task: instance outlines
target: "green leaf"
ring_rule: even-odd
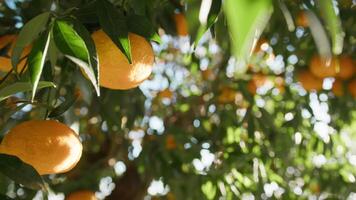
[[[48,33],[46,37],[39,38],[35,43],[32,50],[31,51],[28,60],[30,76],[30,79],[33,87],[32,90],[32,102],[34,99],[35,95],[42,72],[48,50],[49,43],[50,39],[50,33]]]
[[[28,82],[17,82],[4,88],[0,89],[0,101],[2,101],[13,95],[17,93],[22,92],[30,91],[32,88],[32,84]],[[51,82],[42,81],[38,83],[37,89],[45,88],[46,87],[57,87]]]
[[[36,190],[45,188],[43,179],[33,167],[25,163],[18,158],[17,157],[5,154],[0,154],[0,172],[4,174],[6,176],[13,180],[17,183],[24,185],[24,186],[32,189],[36,189]]]
[[[145,14],[147,4],[149,4],[149,1],[145,0],[133,0],[129,1],[129,2],[131,6],[134,10],[136,14],[143,15]]]
[[[73,95],[69,95],[67,99],[61,104],[55,108],[51,111],[48,117],[50,118],[54,118],[59,116],[63,114],[65,112],[74,104],[78,97],[78,96]]]
[[[332,49],[333,53],[337,55],[341,53],[342,53],[343,47],[344,37],[345,35],[342,29],[342,24],[340,19],[336,12],[336,9],[334,9],[333,2],[332,0],[320,0],[316,2],[318,2],[320,6],[319,7],[329,32],[331,36],[332,42]]]
[[[128,29],[125,16],[116,9],[113,4],[112,4],[106,0],[98,0],[97,3],[97,15],[99,19],[99,22],[101,26],[104,31],[112,40],[116,45],[124,54],[127,58],[130,64],[132,62],[131,57],[131,49],[129,40],[128,35]]]
[[[64,54],[70,55],[75,57],[85,62],[89,62],[89,53],[86,46],[84,41],[77,33],[74,29],[67,21],[61,20],[56,20],[53,27],[53,34],[54,40],[58,49]]]
[[[201,24],[198,30],[195,40],[194,45],[195,43],[195,47],[196,46],[201,38],[208,29],[210,29],[217,19],[218,16],[220,12],[222,3],[221,0],[214,0],[216,1],[212,1],[212,2],[209,13],[207,17],[207,20],[205,24]],[[202,12],[201,10],[200,12]]]
[[[17,72],[16,68],[21,58],[21,56],[23,49],[34,41],[43,30],[46,25],[48,21],[50,16],[50,12],[45,12],[35,17],[24,25],[19,34],[13,49],[12,54],[12,64],[15,69]]]
[[[71,20],[72,24],[75,24],[74,27],[68,21],[62,20],[57,20],[54,24],[53,28],[53,32],[54,40],[58,49],[68,58],[82,68],[92,83],[96,91],[98,96],[100,96],[100,92],[97,61],[96,52],[95,46],[93,41],[85,27],[80,24],[82,23]],[[74,29],[77,28],[78,32]]]
[[[224,11],[226,15],[231,39],[233,46],[232,50],[234,54],[238,61],[242,64],[246,64],[248,60],[253,48],[253,44],[258,40],[264,29],[273,11],[273,5],[271,0],[226,0],[224,3]]]
[[[13,199],[5,195],[1,194],[0,195],[0,199],[5,200],[13,200]]]
[[[57,62],[58,54],[58,50],[54,41],[52,32],[51,31],[52,36],[51,34],[51,41],[50,39],[48,54],[49,52],[49,58],[52,68],[54,69],[55,66]]]
[[[307,9],[306,14],[307,18],[309,23],[310,23],[309,27],[314,40],[318,50],[319,54],[323,57],[327,58],[331,58],[332,55],[330,42],[322,23],[320,21],[318,18],[312,11],[308,10]]]
[[[159,36],[155,31],[154,27],[152,23],[148,18],[147,16],[139,15],[129,15],[127,20],[129,32],[132,32],[142,36],[149,40],[151,40],[155,41],[159,43],[161,42],[161,40]]]

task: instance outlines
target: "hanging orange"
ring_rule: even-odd
[[[107,88],[114,89],[119,89],[124,90],[134,88],[136,87],[150,76],[152,69],[154,61],[154,53],[152,48],[149,42],[144,38],[140,36],[133,33],[129,33],[129,37],[131,49],[132,63],[130,64],[125,56],[104,31],[100,29],[100,30],[94,32],[92,35],[97,51],[99,59],[100,69],[99,73],[100,75],[100,85]]]
[[[313,75],[310,71],[306,70],[299,72],[297,76],[297,80],[300,82],[304,89],[308,91],[312,91],[313,90],[318,91],[322,90],[323,80]]]

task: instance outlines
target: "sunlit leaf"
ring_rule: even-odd
[[[45,12],[35,17],[23,26],[19,34],[12,52],[12,64],[15,69],[18,64],[20,60],[23,49],[34,41],[43,30],[49,20],[50,14],[49,12]]]
[[[33,100],[35,96],[35,95],[42,72],[45,62],[48,50],[49,43],[50,39],[50,33],[49,33],[45,36],[47,37],[40,38],[36,41],[29,55],[28,62],[29,69],[30,75],[30,79],[33,87],[32,90],[32,95],[31,99]]]
[[[97,60],[96,52],[94,44],[89,34],[84,27],[81,27],[79,22],[76,24],[81,34],[80,36],[75,29],[67,21],[61,20],[57,20],[54,25],[53,32],[54,40],[58,49],[67,57],[81,67],[86,74],[89,78],[93,85],[98,95],[100,94]]]
[[[32,88],[32,84],[28,82],[17,82],[15,83],[10,85],[4,88],[0,89],[0,101],[2,101],[7,98],[17,93],[22,92],[30,91]],[[40,81],[38,84],[37,89],[41,89],[47,87],[55,87],[55,86],[52,82]]]
[[[206,22],[205,20],[202,24],[202,21],[197,33],[194,44],[197,45],[199,41],[204,34],[208,29],[212,27],[212,26],[215,22],[220,12],[222,3],[221,0],[215,0],[211,2],[211,5],[207,16]],[[206,9],[201,7],[200,10],[200,14],[202,11],[202,9]]]
[[[256,43],[264,29],[271,15],[273,10],[272,1],[270,0],[226,0],[224,3],[224,11],[226,15],[229,28],[230,35],[233,46],[232,50],[237,59],[240,64],[246,65],[255,43]]]

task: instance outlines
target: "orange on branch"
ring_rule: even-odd
[[[322,90],[323,81],[324,80],[313,75],[310,71],[305,70],[298,73],[297,78],[298,82],[300,82],[304,89],[308,91],[312,91],[313,90],[318,91]]]
[[[70,194],[69,195],[66,199],[67,200],[97,200],[97,199],[94,192],[93,192],[89,190],[84,190],[80,191],[74,192]]]
[[[235,101],[235,99],[237,92],[233,89],[229,87],[223,87],[219,96],[218,97],[218,102],[222,104],[229,103],[231,103]]]
[[[344,95],[343,81],[342,83],[342,81],[337,79],[338,80],[335,80],[332,87],[332,91],[334,94],[334,95],[339,97]]]
[[[279,76],[278,76],[274,79],[274,83],[275,87],[276,88],[278,89],[280,93],[284,93],[285,91],[285,82],[284,78],[283,78]]]
[[[66,125],[53,120],[31,120],[20,124],[11,129],[8,134],[6,134],[0,145],[0,152],[6,154],[16,156],[24,162],[33,166],[41,175],[63,173],[72,169],[79,162],[82,152],[82,145],[77,134],[70,128]]]
[[[261,45],[268,44],[268,40],[264,38],[260,38],[256,43],[253,50],[254,53],[260,52],[262,49],[261,47],[263,46]]]
[[[332,77],[336,76],[338,71],[337,66],[337,60],[334,58],[333,58],[329,61],[316,55],[312,57],[309,67],[311,72],[317,77],[321,78]]]
[[[10,49],[6,52],[6,56],[0,56],[0,71],[5,72],[9,72],[12,68],[11,57],[13,49],[14,48],[17,37],[16,35],[5,35],[0,38],[0,50],[11,43]],[[29,54],[31,50],[31,46],[26,46],[28,47],[25,47],[21,55],[20,59],[21,59],[17,67],[17,71],[19,72],[25,67],[27,60],[27,59],[23,58]]]
[[[352,96],[355,98],[356,98],[356,79],[354,80],[353,80],[348,84],[348,88],[347,88],[351,95]]]
[[[2,49],[8,45],[13,42],[16,37],[16,35],[8,34],[9,35],[4,35],[0,37],[0,49]]]
[[[105,33],[100,29],[92,34],[93,39],[96,47],[99,58],[100,70],[100,85],[107,88],[114,89],[119,89],[124,90],[134,88],[136,87],[150,76],[152,69],[154,61],[154,53],[152,48],[149,42],[144,38],[140,36],[133,33],[129,33],[129,37],[131,49],[132,63],[130,64],[125,56],[121,51]]]
[[[187,36],[188,34],[188,27],[186,18],[184,14],[180,13],[176,13],[174,16],[174,20],[176,25],[176,29],[178,36]]]
[[[163,98],[172,99],[173,97],[173,93],[170,89],[166,88],[168,89],[163,90],[159,92],[158,91],[157,97],[161,98],[162,100]]]
[[[202,76],[203,80],[214,80],[215,76],[213,70],[209,68],[208,69],[201,71]]]
[[[338,64],[337,68],[339,68],[337,75],[337,77],[343,80],[345,80],[349,79],[354,75],[355,69],[353,61],[351,57],[347,56],[341,56],[338,60]]]
[[[247,88],[250,93],[254,95],[256,94],[257,89],[261,87],[266,84],[268,80],[266,76],[262,74],[254,74],[253,73],[252,78],[248,83]]]
[[[166,138],[166,149],[168,150],[172,150],[177,148],[177,146],[174,136],[170,135],[169,134]]]
[[[307,16],[305,12],[306,11],[303,11],[299,12],[296,18],[296,25],[301,27],[305,27],[304,28],[309,26],[309,24]]]

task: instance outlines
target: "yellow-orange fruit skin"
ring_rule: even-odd
[[[253,50],[254,53],[260,52],[262,50],[261,47],[263,44],[268,43],[268,40],[264,38],[260,38],[255,45],[254,49]]]
[[[8,34],[10,35],[4,35],[0,37],[0,49],[3,49],[5,47],[9,44],[13,42],[16,37],[16,35]]]
[[[100,85],[107,88],[124,90],[134,88],[148,78],[152,71],[154,60],[154,53],[152,48],[149,42],[148,42],[142,37],[133,33],[129,33],[129,37],[131,49],[132,63],[130,64],[127,59],[124,55],[120,50],[104,32],[104,31],[100,29],[92,34],[93,39],[98,53],[100,68],[99,72],[100,74]]]
[[[352,97],[353,96],[355,99],[356,97],[356,80],[352,80],[348,85],[347,90],[348,88],[348,90]]]
[[[87,190],[83,190],[81,191],[74,192],[70,194],[69,194],[67,198],[65,199],[68,200],[97,200],[97,199],[94,192]]]
[[[164,98],[171,99],[173,98],[173,92],[169,89],[168,88],[162,91],[158,92],[157,96],[162,99]]]
[[[231,103],[235,101],[236,93],[237,92],[233,89],[228,87],[224,87],[223,89],[222,87],[221,93],[218,97],[218,102],[222,104],[224,104]]]
[[[332,91],[334,94],[334,95],[339,97],[344,95],[344,93],[343,84],[341,80],[335,80],[335,82],[334,82],[332,87]]]
[[[174,15],[174,20],[176,24],[176,30],[178,35],[181,36],[187,36],[188,34],[188,27],[186,19],[184,15],[185,14],[179,13],[178,13]]]
[[[305,27],[304,28],[309,26],[309,24],[307,16],[305,12],[303,11],[302,11],[298,13],[296,20],[296,25],[301,27]]]
[[[9,72],[12,68],[11,58],[10,58],[12,54],[12,51],[14,47],[17,37],[16,35],[7,35],[0,37],[0,50],[11,43],[11,45],[8,51],[7,53],[6,51],[6,56],[0,56],[0,71],[5,72]],[[25,47],[22,53],[21,58],[21,60],[17,67],[17,71],[19,72],[25,67],[26,61],[28,59],[22,59],[24,57],[29,54],[31,50],[31,46],[26,46],[28,47]]]
[[[297,80],[300,82],[304,89],[308,91],[312,91],[313,90],[318,91],[322,90],[323,80],[315,76],[311,73],[308,71],[300,71],[297,76]]]
[[[169,134],[166,138],[166,149],[168,150],[172,150],[177,148],[177,146],[174,136],[170,135]]]
[[[336,64],[337,60],[333,58],[333,59],[330,60],[330,63],[328,63],[326,59],[324,59],[319,56],[313,56],[310,62],[310,71],[317,77],[321,78],[332,77],[336,76],[337,72]]]
[[[337,73],[337,77],[343,80],[345,80],[349,79],[354,75],[355,69],[353,61],[349,56],[343,56],[338,60],[339,62],[339,72]]]
[[[11,129],[8,134],[5,135],[0,146],[0,152],[5,154],[17,156],[19,158],[24,162],[33,166],[41,175],[63,173],[72,169],[79,162],[82,152],[82,145],[76,133],[66,125],[53,120],[30,120],[32,121],[27,121],[20,124]]]
[[[253,78],[248,82],[247,89],[251,94],[255,95],[258,88],[263,86],[263,85],[267,83],[267,79],[268,80],[266,76],[262,74],[255,74],[251,77]]]

